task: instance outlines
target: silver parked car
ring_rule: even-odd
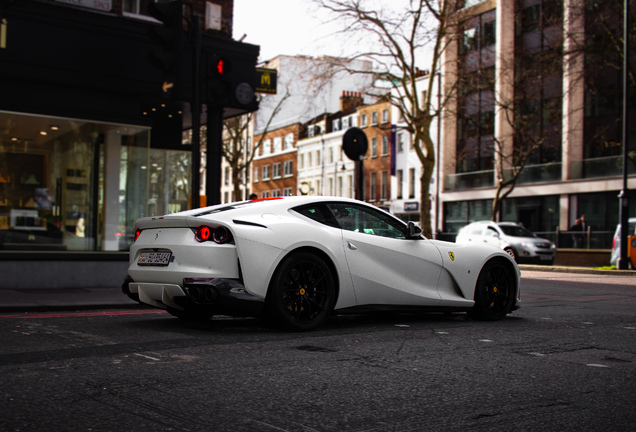
[[[554,243],[549,240],[537,237],[535,234],[518,224],[510,222],[504,222],[480,221],[469,224],[461,229],[455,241],[459,244],[481,244],[485,243],[501,248],[511,255],[518,263],[535,263],[551,265],[554,261],[556,253],[556,247]]]
[[[610,260],[610,264],[614,266],[618,266],[618,259],[620,254],[621,232],[621,226],[619,222],[616,229],[613,240],[612,250]],[[636,218],[628,218],[628,224],[629,226],[627,235],[630,236],[636,234]],[[630,266],[631,268],[631,261]]]

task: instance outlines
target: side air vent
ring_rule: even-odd
[[[252,222],[245,221],[234,219],[233,222],[235,224],[240,225],[255,226],[253,227],[268,228],[264,225]]]

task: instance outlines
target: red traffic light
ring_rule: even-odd
[[[214,67],[213,71],[215,75],[224,77],[227,76],[231,69],[231,62],[225,58],[217,58],[214,63]]]

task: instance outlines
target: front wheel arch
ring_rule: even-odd
[[[475,304],[469,313],[472,317],[479,319],[491,321],[503,319],[506,315],[512,311],[518,294],[518,287],[515,269],[513,264],[504,258],[493,258],[485,263],[481,270],[476,283],[474,297]]]

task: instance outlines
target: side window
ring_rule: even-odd
[[[365,207],[354,204],[342,203],[333,203],[328,205],[340,227],[345,230],[379,236],[400,239],[406,239],[406,227],[381,210],[370,209]]]
[[[323,204],[312,204],[304,206],[293,209],[300,214],[322,224],[336,228],[340,228],[331,211]]]

